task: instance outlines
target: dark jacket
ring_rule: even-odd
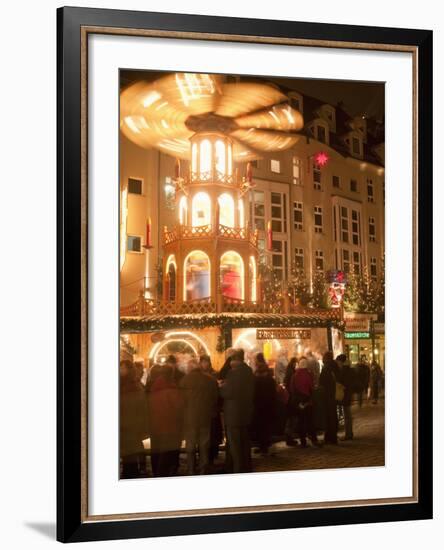
[[[135,382],[132,385],[127,384],[124,388],[121,385],[120,404],[120,452],[121,456],[128,456],[143,451],[143,447],[142,440],[148,437],[149,430],[148,421],[148,410],[144,388],[139,384]]]
[[[336,361],[331,361],[331,362],[324,364],[323,368],[320,374],[319,381],[319,386],[323,389],[324,393],[324,398],[326,403],[335,403],[336,389],[336,378],[334,372],[337,367]]]
[[[215,416],[217,410],[218,388],[216,380],[214,378],[198,369],[194,369],[183,377],[179,385],[184,399],[184,428],[185,430],[210,426],[212,418]]]
[[[277,397],[277,386],[269,368],[264,372],[256,372],[254,376],[254,415],[255,421],[259,423],[266,422],[270,423],[274,421],[276,415]]]
[[[350,406],[351,404],[353,391],[356,384],[355,379],[355,374],[353,370],[349,364],[345,363],[342,367],[341,372],[341,376],[344,387],[344,398],[342,404],[345,406]]]
[[[221,394],[224,400],[224,417],[226,426],[247,426],[251,423],[253,411],[254,387],[254,376],[250,367],[244,363],[239,363],[234,361],[225,381],[221,388]]]

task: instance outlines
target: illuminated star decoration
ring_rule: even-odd
[[[317,165],[321,167],[325,166],[329,160],[329,156],[325,152],[321,151],[314,155],[314,160]]]

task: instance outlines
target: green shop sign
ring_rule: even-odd
[[[348,339],[369,339],[370,337],[370,333],[368,332],[346,332],[345,334],[345,338]]]

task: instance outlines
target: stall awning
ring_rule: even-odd
[[[274,313],[246,313],[242,314],[236,313],[215,313],[180,315],[150,315],[142,317],[121,317],[120,322],[121,333],[137,333],[184,328],[191,329],[202,329],[208,327],[237,328],[258,327],[285,327],[308,328],[320,328],[333,327],[343,330],[344,325],[339,310],[305,310],[299,313],[280,314]]]

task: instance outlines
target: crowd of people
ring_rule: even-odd
[[[313,354],[287,360],[283,354],[279,357],[274,369],[270,368],[262,353],[256,353],[253,364],[247,365],[243,349],[229,349],[226,354],[226,360],[220,371],[214,371],[209,355],[189,359],[185,373],[178,365],[176,357],[171,355],[145,372],[142,363],[123,360],[120,364],[120,434],[121,478],[131,478],[146,474],[146,456],[142,441],[149,438],[152,476],[158,477],[178,475],[180,451],[184,440],[187,459],[187,470],[189,475],[209,473],[218,456],[221,444],[225,441],[225,460],[224,471],[236,473],[252,471],[251,449],[253,445],[255,453],[267,454],[275,437],[282,436],[287,446],[306,448],[309,440],[313,446],[337,445],[340,421],[344,427],[344,440],[353,440],[352,398],[355,394],[360,407],[367,396],[377,404],[384,373],[375,361],[369,366],[364,357],[354,368],[343,353],[335,358],[329,350],[322,356],[322,368]]]

